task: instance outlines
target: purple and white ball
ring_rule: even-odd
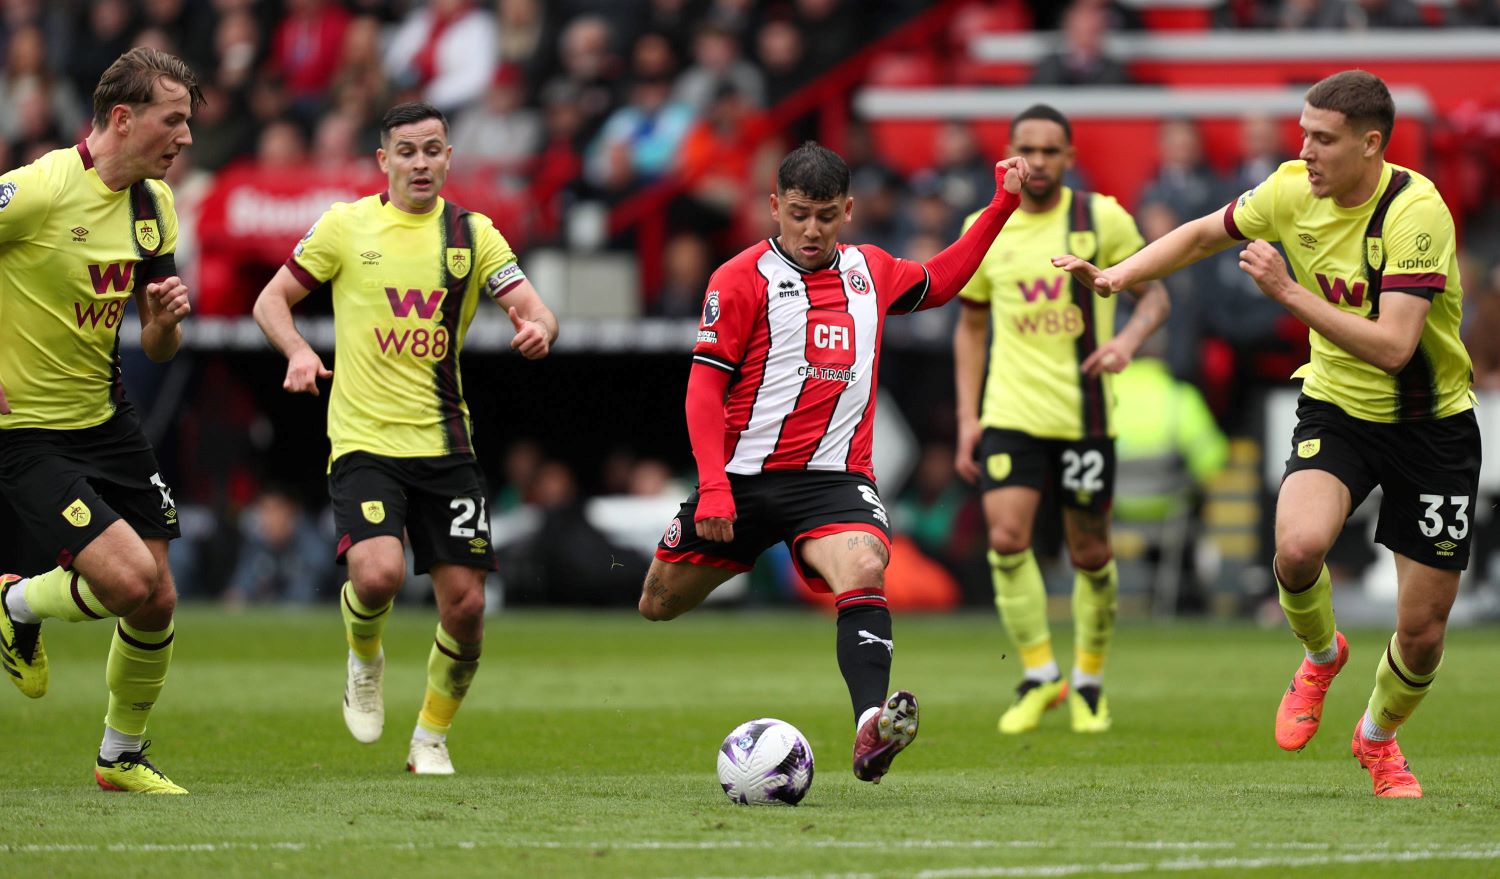
[[[734,802],[747,805],[796,805],[804,798],[812,782],[814,771],[813,752],[806,738],[792,725],[773,718],[763,718],[746,722],[735,728],[725,739],[720,749],[717,762],[718,777],[725,793]]]

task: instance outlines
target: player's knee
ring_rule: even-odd
[[[669,597],[665,597],[654,595],[644,589],[638,604],[638,612],[648,621],[666,621],[676,618],[681,612],[673,608]]]
[[[864,589],[884,589],[884,579],[887,562],[883,557],[870,553],[858,555],[852,562],[851,581],[855,588]]]
[[[1020,528],[1007,523],[998,523],[988,527],[988,540],[990,549],[1002,555],[1011,555],[1023,552],[1030,548],[1031,542],[1030,535]]]
[[[482,620],[485,609],[485,601],[484,592],[482,588],[466,590],[455,598],[452,607],[452,615],[459,622],[469,624]]]
[[[1446,626],[1446,613],[1442,619],[1430,619],[1398,625],[1396,642],[1403,662],[1413,671],[1423,675],[1436,667],[1442,655]]]
[[[1094,572],[1103,568],[1112,560],[1112,553],[1108,544],[1100,542],[1070,549],[1070,558],[1075,570]]]
[[[398,564],[388,560],[371,560],[350,569],[350,576],[359,599],[368,606],[382,605],[390,601],[400,589],[406,578],[404,555]]]
[[[1326,553],[1326,548],[1317,541],[1301,535],[1287,535],[1278,540],[1276,548],[1276,562],[1277,576],[1283,578],[1284,585],[1294,588],[1306,585],[1319,575]]]

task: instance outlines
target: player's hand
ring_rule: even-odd
[[[171,276],[161,281],[150,283],[146,286],[146,291],[152,306],[152,320],[165,329],[170,329],[178,325],[191,311],[187,287],[178,276]]]
[[[1258,239],[1249,243],[1240,255],[1239,267],[1248,274],[1268,297],[1276,301],[1285,303],[1294,284],[1289,274],[1284,260],[1276,249],[1264,240]]]
[[[534,360],[546,357],[550,349],[550,343],[546,329],[540,323],[521,318],[516,307],[512,306],[507,310],[516,332],[511,342],[511,347],[528,359]]]
[[[997,189],[1001,188],[1013,194],[1019,194],[1030,175],[1029,165],[1023,157],[1013,156],[1000,161],[996,163],[995,170]]]
[[[11,413],[6,396],[2,385],[0,387],[0,415],[7,415]]]
[[[964,481],[973,484],[977,484],[980,474],[976,453],[982,433],[982,428],[977,418],[960,418],[958,425],[958,432],[955,457],[955,470]]]
[[[1069,272],[1074,278],[1100,295],[1111,296],[1123,291],[1127,286],[1124,281],[1099,268],[1087,261],[1070,254],[1065,254],[1051,258],[1052,264]]]
[[[1135,347],[1117,336],[1098,348],[1085,359],[1080,368],[1086,377],[1095,378],[1105,372],[1118,373],[1124,370],[1132,361]]]
[[[706,489],[700,487],[695,516],[695,529],[699,537],[716,542],[728,543],[734,540],[733,525],[736,515],[732,492],[726,487],[710,488]]]
[[[286,375],[283,385],[284,389],[293,393],[309,393],[315,396],[320,395],[317,380],[330,378],[334,373],[325,367],[318,354],[309,347],[298,351],[290,356]]]

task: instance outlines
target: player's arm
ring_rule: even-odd
[[[516,331],[510,346],[528,359],[539,359],[547,356],[559,333],[559,326],[555,316],[546,305],[529,280],[523,278],[512,286],[496,300],[505,309]]]
[[[1266,295],[1281,304],[1312,329],[1346,352],[1393,375],[1405,367],[1417,348],[1431,303],[1426,297],[1397,290],[1384,291],[1380,300],[1380,313],[1375,320],[1340,309],[1325,298],[1301,286],[1291,277],[1279,252],[1265,240],[1255,240],[1247,245],[1240,258],[1240,266]]]
[[[1024,158],[1017,156],[1002,160],[995,165],[996,191],[991,203],[975,217],[974,221],[958,240],[921,265],[925,272],[922,286],[912,288],[898,296],[890,311],[897,313],[906,313],[941,306],[957,295],[970,280],[1001,229],[1020,203],[1019,191],[1029,177],[1029,167]]]
[[[732,541],[736,511],[731,489],[725,468],[725,437],[726,423],[725,400],[731,377],[723,365],[696,358],[689,376],[685,408],[689,437],[698,472],[698,501],[694,519],[697,534],[706,539],[722,542]]]
[[[289,392],[319,394],[317,379],[332,377],[332,371],[327,369],[318,355],[296,328],[290,309],[307,296],[310,291],[293,273],[287,265],[283,265],[258,295],[253,310],[255,320],[273,346],[288,358],[288,369],[282,386]]]
[[[162,363],[174,357],[180,346],[181,338],[180,323],[191,311],[187,287],[175,273],[166,277],[152,280],[136,289],[134,297],[141,326],[141,348],[153,362]]]
[[[1148,337],[1165,323],[1170,313],[1170,300],[1165,287],[1159,280],[1152,280],[1128,288],[1137,300],[1134,311],[1130,319],[1117,335],[1091,353],[1081,365],[1082,372],[1089,377],[1096,377],[1105,371],[1116,373],[1123,371],[1132,360],[1135,353]]]
[[[957,437],[955,456],[955,468],[960,477],[972,484],[980,477],[975,453],[982,431],[979,418],[986,360],[986,348],[990,326],[989,308],[978,307],[965,298],[954,336],[954,352]]]
[[[1053,256],[1052,264],[1068,271],[1077,279],[1103,295],[1111,295],[1166,276],[1227,248],[1235,241],[1226,227],[1224,211],[1217,211],[1179,226],[1123,261],[1103,271],[1089,262],[1072,255]]]

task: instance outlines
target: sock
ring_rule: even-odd
[[[14,622],[25,624],[36,624],[41,621],[25,600],[25,589],[28,579],[22,579],[17,581],[9,588],[4,591],[4,597],[5,611]]]
[[[8,601],[13,596],[23,601],[37,621],[51,618],[72,622],[103,619],[113,616],[94,595],[87,582],[76,572],[59,567],[40,575],[34,576],[25,581],[25,587],[23,596],[14,595],[23,591],[12,587]]]
[[[1325,664],[1336,659],[1335,623],[1331,592],[1331,579],[1326,565],[1322,567],[1318,577],[1311,586],[1299,592],[1291,592],[1282,581],[1273,561],[1273,572],[1277,580],[1280,603],[1294,635],[1301,641],[1309,657],[1316,663]]]
[[[1097,571],[1078,570],[1075,575],[1073,598],[1073,610],[1075,629],[1075,653],[1074,686],[1082,686],[1080,678],[1095,686],[1101,685],[1103,670],[1115,624],[1118,604],[1118,577],[1115,563],[1113,558]]]
[[[1092,674],[1083,672],[1079,667],[1075,666],[1071,675],[1071,686],[1076,690],[1089,686],[1102,688],[1103,677],[1102,674]]]
[[[837,597],[836,648],[837,660],[850,695],[854,715],[859,719],[871,708],[880,706],[888,694],[893,652],[892,621],[883,591],[879,589],[862,589],[843,593]]]
[[[1412,714],[1429,691],[1438,669],[1424,676],[1412,672],[1400,655],[1395,635],[1377,664],[1375,686],[1368,704],[1364,722],[1367,728],[1372,725],[1388,733],[1385,738],[1394,737],[1396,731]],[[1380,738],[1366,734],[1366,738]]]
[[[433,732],[423,727],[420,722],[414,728],[412,736],[412,742],[422,742],[427,741],[446,742],[446,733]]]
[[[1367,710],[1362,717],[1360,734],[1364,738],[1371,741],[1387,741],[1396,737],[1396,730],[1383,728],[1374,721]]]
[[[99,752],[100,758],[107,762],[116,762],[123,754],[140,752],[143,745],[143,735],[129,735],[118,731],[106,724]]]
[[[173,651],[174,628],[171,624],[163,631],[147,631],[138,629],[119,619],[108,656],[106,675],[110,696],[105,722],[107,727],[128,736],[144,735],[147,719],[164,684]]]
[[[365,663],[373,662],[381,654],[381,642],[384,626],[394,602],[379,608],[367,608],[358,598],[350,581],[346,581],[341,590],[341,611],[345,625],[346,639],[356,658]]]
[[[481,644],[461,644],[442,628],[440,623],[436,631],[435,643],[429,655],[426,692],[418,720],[418,727],[435,734],[446,735],[450,729],[454,717],[469,689],[477,669]]]
[[[1029,548],[1013,555],[1002,555],[993,550],[988,553],[997,608],[1006,631],[1020,653],[1027,679],[1050,681],[1059,677],[1052,650],[1046,612],[1046,593],[1043,577],[1032,550]]]

